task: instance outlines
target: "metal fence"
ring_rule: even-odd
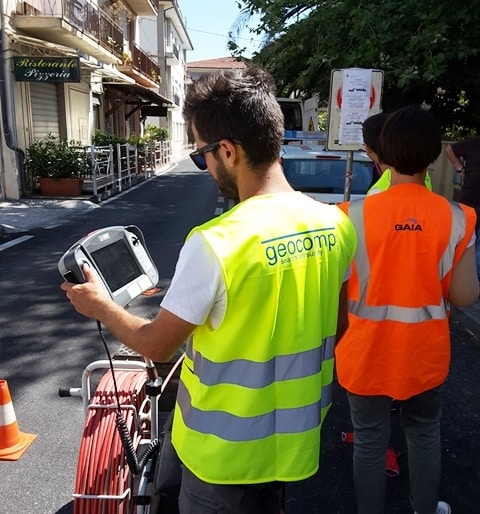
[[[171,141],[156,141],[154,142],[146,143],[144,148],[145,162],[145,166],[147,175],[153,174],[158,168],[166,165],[170,163],[171,155]]]
[[[96,197],[113,195],[131,187],[139,181],[152,176],[162,167],[169,164],[171,157],[170,142],[166,141],[136,146],[127,144],[120,144],[104,146],[95,146],[85,147],[85,151],[89,153],[91,166],[91,175],[84,180],[83,193],[90,193]]]

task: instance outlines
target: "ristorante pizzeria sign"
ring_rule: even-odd
[[[80,67],[79,58],[47,57],[13,57],[16,81],[51,82],[80,82]]]

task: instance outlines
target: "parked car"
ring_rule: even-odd
[[[347,163],[347,152],[339,152],[327,151],[318,145],[290,145],[282,145],[281,156],[281,162],[287,179],[294,189],[305,193],[319,201],[327,203],[338,203],[344,201],[346,167]],[[350,191],[350,199],[362,198],[376,179],[373,164],[365,152],[354,152],[352,167],[352,179]]]

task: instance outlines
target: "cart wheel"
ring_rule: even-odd
[[[90,403],[82,437],[77,467],[74,501],[74,514],[133,514],[135,506],[133,500],[133,477],[129,470],[116,425],[117,404],[111,370],[102,376]],[[149,421],[139,413],[146,396],[145,387],[147,376],[144,370],[116,370],[115,374],[121,410],[136,449],[141,435],[149,431]]]

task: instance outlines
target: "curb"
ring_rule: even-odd
[[[25,235],[38,228],[53,228],[64,222],[68,211],[68,217],[96,208],[111,202],[128,192],[145,184],[150,180],[166,173],[177,166],[179,162],[172,162],[167,165],[160,167],[148,176],[138,181],[130,187],[114,194],[84,195],[77,197],[48,197],[39,195],[25,196],[18,200],[9,201],[0,199],[0,214],[4,223],[0,223],[0,251],[32,237]]]

